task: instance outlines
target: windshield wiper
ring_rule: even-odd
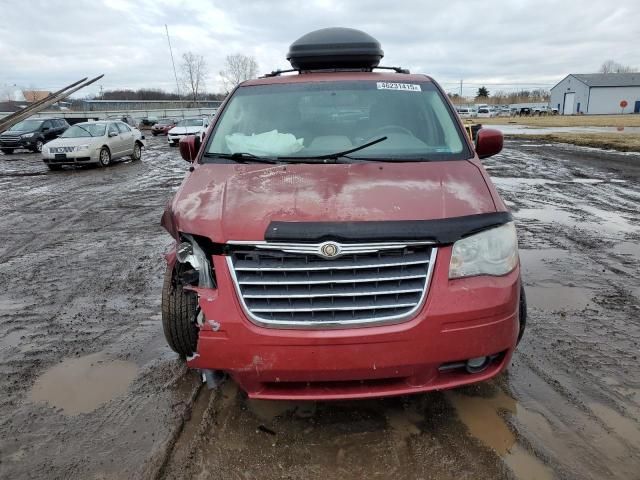
[[[350,154],[362,150],[366,148],[384,141],[389,137],[384,136],[379,138],[356,147],[346,150],[334,153],[315,156],[301,157],[284,157],[285,159],[292,158],[290,159],[301,160],[311,159],[322,160],[336,160],[342,157],[348,158],[353,160],[354,158],[347,156]]]
[[[203,155],[209,158],[213,157],[217,158],[230,159],[235,161],[239,163],[260,163],[275,164],[279,163],[279,159],[274,157],[263,157],[257,156],[253,154],[245,152],[226,153],[216,152],[208,152]]]
[[[214,157],[234,160],[240,163],[267,163],[271,164],[282,163],[336,163],[337,159],[343,157],[354,160],[358,160],[348,156],[348,154],[361,150],[386,140],[388,137],[384,136],[362,145],[343,151],[329,154],[314,156],[306,156],[262,157],[246,152],[236,152],[231,154],[218,152],[208,152],[203,155],[206,157]]]
[[[74,125],[88,133],[90,137],[94,137],[93,136],[90,131],[79,125]]]

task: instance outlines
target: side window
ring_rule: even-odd
[[[113,133],[114,133],[117,135],[119,134],[119,130],[118,129],[114,123],[110,123],[108,129],[108,131],[109,135]]]
[[[121,133],[126,133],[131,131],[130,127],[124,123],[117,123],[116,125]]]
[[[42,124],[42,130],[49,129],[49,130],[53,128],[52,121],[48,121],[50,120],[46,121]]]
[[[61,119],[59,119],[55,121],[56,123],[56,127],[57,129],[61,129],[65,128],[65,124],[66,124],[65,120]]]

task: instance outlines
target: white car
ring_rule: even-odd
[[[130,157],[134,160],[141,160],[144,136],[138,129],[132,127],[121,121],[98,121],[96,122],[84,122],[76,124],[67,129],[60,137],[45,144],[42,150],[42,158],[45,164],[52,170],[59,170],[64,165],[79,165],[95,163],[102,167],[109,166],[113,160],[125,157]]]
[[[477,114],[475,110],[471,108],[462,107],[457,109],[458,113],[461,118],[474,118],[478,115]]]
[[[193,135],[200,136],[200,139],[203,140],[209,124],[208,118],[187,118],[178,122],[175,127],[169,130],[167,137],[170,146],[177,146],[181,138],[186,136]]]
[[[478,107],[477,117],[482,118],[492,118],[497,116],[498,114],[496,110],[494,108],[490,107],[480,107],[479,109]]]

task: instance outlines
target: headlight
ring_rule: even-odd
[[[188,235],[184,235],[187,241],[178,244],[176,250],[176,257],[179,263],[184,264],[189,264],[199,273],[198,286],[204,288],[215,288],[215,283],[213,280],[210,261],[207,256],[192,236]]]
[[[21,138],[30,138],[34,136],[34,133],[29,133],[21,135]]]
[[[75,150],[78,151],[82,151],[87,150],[89,149],[89,145],[79,145],[81,146],[76,146]]]
[[[498,276],[506,274],[514,269],[518,262],[517,236],[515,226],[512,221],[504,225],[487,230],[455,242],[453,248],[449,271],[449,279],[471,276],[484,275]]]

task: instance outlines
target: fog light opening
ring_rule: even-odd
[[[467,360],[465,366],[466,371],[473,374],[482,372],[488,367],[491,362],[491,357],[485,357],[480,357],[472,358]]]

